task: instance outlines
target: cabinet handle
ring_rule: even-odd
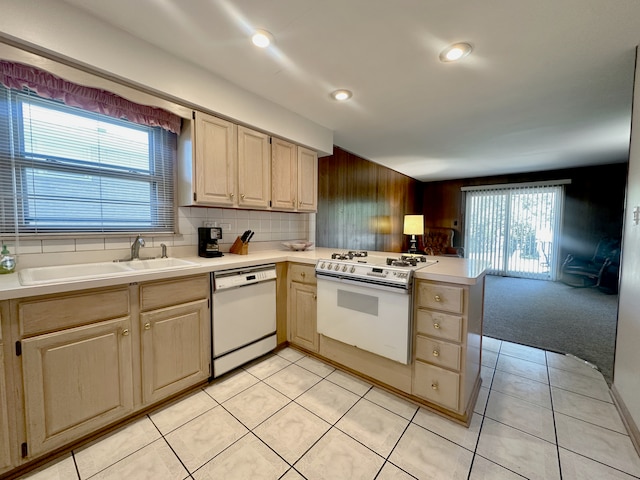
[[[306,274],[306,272],[301,272],[301,274],[300,274],[302,278],[305,278]]]
[[[299,204],[301,207],[303,203],[301,199],[298,204]]]
[[[317,299],[317,295],[315,294],[313,294],[313,299],[316,300]]]
[[[144,325],[144,329],[146,330],[150,330],[151,327],[150,323],[145,323]]]
[[[229,193],[230,198],[233,198],[234,197],[234,193]]]
[[[434,298],[436,302],[440,302],[441,301],[441,297],[439,295],[435,295]]]
[[[440,327],[439,323],[434,323],[433,325],[434,329],[440,329]]]
[[[439,351],[436,349],[434,349],[433,352],[433,356],[435,357],[439,357]]]
[[[291,202],[293,207],[294,205],[295,207],[295,200],[293,200]]]
[[[245,198],[245,194],[241,194],[241,199],[244,199]]]
[[[122,335],[124,336],[128,336],[129,334],[129,329],[125,329],[122,331]]]
[[[432,389],[437,391],[439,388],[438,382],[433,382],[431,385],[431,387]]]

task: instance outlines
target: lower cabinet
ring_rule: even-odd
[[[289,269],[289,333],[288,338],[290,342],[313,352],[318,352],[319,348],[319,336],[317,332],[317,292],[315,276],[315,270],[313,266],[298,264],[290,264]]]
[[[11,467],[11,453],[9,440],[8,419],[7,392],[6,383],[4,373],[4,355],[2,343],[0,343],[0,474]]]
[[[144,403],[152,403],[209,378],[210,360],[208,300],[200,300],[179,305],[142,313],[140,318],[143,330],[141,335],[142,357],[142,394]]]
[[[482,312],[484,280],[474,285],[456,285],[422,280],[418,280],[415,287],[414,334],[415,355],[412,393],[443,408],[449,413],[465,421],[470,418],[472,407],[470,403],[478,392],[481,358]]]
[[[22,341],[22,360],[24,375],[24,398],[29,456],[35,456],[73,441],[123,417],[133,411],[132,352],[129,317],[125,317],[26,339]]]
[[[14,376],[22,386],[22,403],[13,414],[18,416],[17,425],[22,425],[24,416],[24,430],[19,426],[16,445],[8,447],[26,462],[72,443],[153,404],[207,380],[210,376],[211,348],[209,305],[209,274],[69,293],[11,300],[10,308],[20,336],[14,339],[19,353],[11,360]],[[9,441],[5,441],[4,414],[4,384],[0,375],[0,473]]]

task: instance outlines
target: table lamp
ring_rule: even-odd
[[[417,253],[416,242],[416,235],[424,235],[424,219],[423,215],[404,215],[404,224],[403,233],[406,235],[411,235],[409,252],[407,253],[413,254]]]

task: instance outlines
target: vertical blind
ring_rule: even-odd
[[[177,134],[161,127],[143,124],[66,104],[62,101],[43,97],[29,88],[16,89],[0,85],[0,234],[34,234],[68,232],[174,232],[174,169],[177,153]]]
[[[502,185],[467,188],[465,195],[466,206],[465,227],[465,256],[490,263],[489,273],[510,276],[551,280],[556,280],[558,266],[557,261],[563,198],[563,184],[523,184],[506,186]]]

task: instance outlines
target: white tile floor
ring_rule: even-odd
[[[470,427],[465,428],[289,348],[226,376],[173,405],[153,413],[23,478],[52,480],[83,479],[285,479],[494,479],[640,479],[640,461],[610,398],[606,383],[597,370],[574,358],[485,337],[482,370],[483,384]]]

